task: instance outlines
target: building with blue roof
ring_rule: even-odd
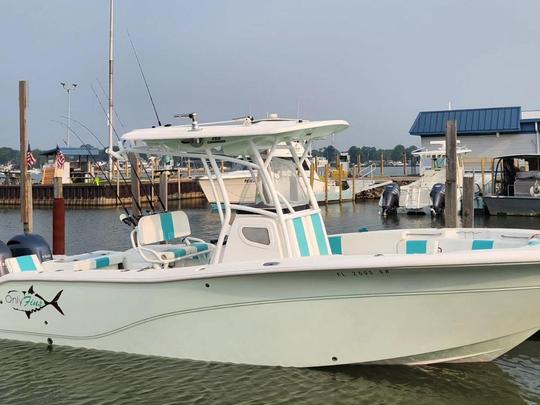
[[[457,120],[458,139],[461,146],[466,146],[472,151],[465,156],[464,160],[467,168],[479,168],[483,158],[488,166],[493,158],[500,155],[515,154],[540,153],[540,111],[524,111],[520,106],[483,108],[453,110],[425,111],[418,114],[409,132],[411,135],[420,136],[422,147],[430,148],[430,142],[444,140],[447,120]]]

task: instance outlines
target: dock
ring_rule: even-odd
[[[118,194],[123,204],[131,205],[131,184],[121,182],[111,185],[104,183],[99,185],[86,183],[63,184],[63,191],[66,207],[85,207],[89,208],[104,207],[114,207],[120,205],[115,195]],[[168,182],[167,189],[168,201],[175,201],[205,197],[197,181],[192,179],[175,180]],[[33,184],[32,189],[32,198],[34,206],[43,207],[53,207],[54,193],[53,185],[47,185]],[[5,207],[21,206],[20,185],[0,185],[0,206]],[[144,205],[148,201],[145,195],[154,202],[158,202],[160,184],[156,181],[153,186],[149,181],[141,181],[141,201]]]

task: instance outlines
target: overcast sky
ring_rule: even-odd
[[[348,131],[336,136],[335,145],[342,149],[355,145],[390,147],[398,143],[410,145],[420,141],[407,133],[419,111],[447,109],[450,100],[453,108],[519,105],[526,109],[540,109],[538,94],[540,87],[540,0],[442,0],[408,1],[306,0],[154,1],[116,0],[115,69],[115,103],[117,113],[124,126],[116,125],[118,132],[152,125],[156,123],[127,35],[128,29],[135,44],[152,91],[162,122],[175,124],[174,113],[197,111],[201,121],[222,120],[250,113],[258,118],[274,111],[281,116],[296,117],[298,110],[304,119],[346,119],[352,124]],[[59,82],[75,82],[79,85],[72,95],[72,117],[84,123],[106,144],[106,118],[92,90],[92,85],[105,106],[107,98],[99,86],[107,87],[109,0],[76,1],[70,0],[0,0],[0,146],[18,147],[18,80],[29,80],[30,98],[30,141],[33,148],[53,147],[65,137],[65,128],[56,122],[67,114],[67,97]],[[96,145],[96,140],[74,122],[73,129],[87,142]],[[72,136],[72,146],[81,142]]]

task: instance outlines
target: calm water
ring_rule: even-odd
[[[445,403],[489,404],[540,403],[540,341],[527,341],[493,363],[412,367],[390,366],[354,366],[311,369],[290,369],[274,367],[258,367],[166,359],[59,347],[50,352],[42,345],[0,341],[1,373],[0,404],[25,404],[38,400],[42,404],[151,404],[218,403],[222,404],[303,403],[325,404],[336,403],[371,403],[380,404],[401,403],[422,404]],[[118,221],[121,210],[70,210],[67,215],[68,254],[101,248],[122,249],[129,247],[129,228]],[[381,221],[375,201],[356,204],[333,205],[323,209],[329,231],[354,231],[365,226],[372,230],[405,227],[442,226],[428,216],[404,216]],[[214,239],[219,222],[218,214],[212,214],[205,208],[187,208],[183,205],[191,220],[193,235]],[[476,224],[492,227],[523,227],[540,229],[540,219],[477,217]],[[0,210],[0,239],[5,241],[20,230],[19,217],[17,210]],[[35,232],[50,239],[51,210],[35,210]]]

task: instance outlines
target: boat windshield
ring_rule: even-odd
[[[303,187],[295,164],[291,160],[280,158],[273,158],[270,164],[270,169],[272,173],[272,180],[277,191],[288,201],[294,206],[298,205],[307,204],[309,200],[305,187]]]

